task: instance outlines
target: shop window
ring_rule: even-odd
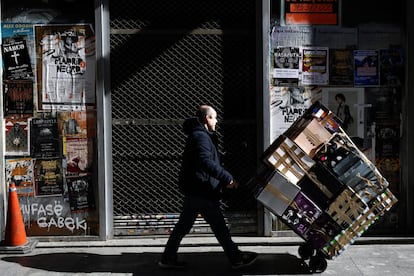
[[[303,22],[290,22],[286,20],[285,7],[291,2],[305,4],[312,1],[282,1],[271,1],[271,20],[269,61],[270,67],[270,89],[269,93],[270,111],[270,143],[283,134],[316,100],[321,102],[346,123],[342,125],[358,148],[375,164],[389,183],[389,188],[398,198],[400,186],[400,137],[401,99],[405,89],[405,54],[404,43],[405,1],[396,1],[391,4],[387,1],[319,1],[321,3],[339,3],[337,24],[319,24],[313,15],[313,23]],[[373,228],[374,232],[395,231],[398,223],[398,208],[394,208],[385,218]],[[348,120],[340,113],[338,98],[345,102],[349,109]],[[274,224],[276,230],[283,230],[288,228],[276,220]],[[307,11],[311,13],[315,11],[307,6]],[[316,5],[318,1],[311,2]]]

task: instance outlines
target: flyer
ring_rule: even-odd
[[[66,177],[66,183],[68,188],[69,196],[70,207],[72,212],[86,211],[87,210],[94,207],[94,203],[92,189],[92,179],[90,175],[82,175],[84,176]]]
[[[62,160],[59,158],[52,159],[36,159],[34,166],[34,171],[36,191],[36,196],[49,196],[62,195],[63,191],[63,179]]]
[[[302,50],[302,85],[328,85],[329,81],[329,51],[327,47],[304,47]]]
[[[30,140],[31,142],[30,153],[33,158],[54,158],[61,157],[61,146],[60,139],[58,131],[58,124],[56,118],[50,118],[46,119],[40,118],[32,118],[30,121]]]
[[[27,23],[20,23],[9,22],[1,24],[2,47],[4,74],[5,72],[5,79],[27,79],[29,78],[33,80],[34,76],[34,72],[33,71],[35,67],[34,41],[33,24]]]
[[[34,196],[33,177],[33,159],[28,157],[22,157],[20,158],[13,158],[5,160],[5,165],[6,181],[8,186],[13,182],[15,183],[17,195],[22,196]]]
[[[29,149],[30,142],[29,139],[29,124],[27,119],[21,118],[7,118],[4,120],[5,130],[5,136],[4,151],[6,156],[22,156],[30,154]]]
[[[367,87],[372,86],[379,86],[379,50],[354,50],[354,85],[357,86]]]
[[[20,115],[27,114],[32,115],[34,107],[33,102],[33,80],[5,80],[3,83],[3,89],[4,113],[5,116],[16,115]]]
[[[24,38],[16,36],[18,37],[3,39],[3,43],[1,46],[2,50],[4,71],[6,79],[27,79],[33,77],[33,73],[28,50],[26,42]]]
[[[91,139],[85,138],[80,138],[66,137],[64,145],[64,154],[66,158],[67,165],[66,166],[66,175],[77,175],[86,173],[90,172],[93,160],[93,144]]]
[[[273,77],[277,79],[298,79],[299,75],[301,56],[300,49],[299,47],[295,47],[277,46],[273,51]]]
[[[353,50],[349,49],[330,49],[329,58],[330,58],[329,67],[329,84],[337,86],[353,86],[354,82],[353,54]]]
[[[82,111],[58,111],[58,126],[60,135],[64,137],[96,137],[96,112],[93,110],[86,110]]]

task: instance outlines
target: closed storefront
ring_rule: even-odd
[[[232,194],[223,193],[222,206],[228,224],[233,234],[260,236],[295,235],[292,231],[256,199],[253,177],[257,174],[263,152],[315,102],[319,101],[344,122],[342,126],[354,143],[378,169],[388,182],[388,186],[399,202],[368,230],[371,235],[405,235],[413,232],[413,169],[413,136],[410,127],[414,111],[409,107],[413,99],[412,59],[410,50],[413,36],[408,28],[411,18],[405,14],[414,9],[409,1],[340,1],[295,1],[287,0],[255,1],[206,1],[58,0],[4,0],[1,4],[1,138],[0,223],[2,238],[5,230],[9,187],[15,185],[27,235],[47,239],[101,239],[169,234],[178,218],[182,202],[177,181],[185,139],[181,124],[202,104],[210,104],[218,111],[220,152],[224,165],[242,185]],[[190,234],[213,234],[208,224],[199,216]]]

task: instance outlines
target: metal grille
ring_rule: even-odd
[[[183,120],[193,114],[198,104],[205,103],[213,105],[219,113],[221,144],[220,150],[225,165],[243,184],[256,172],[256,128],[255,60],[254,1],[222,1],[218,0],[202,1],[150,1],[110,1],[111,25],[111,84],[113,128],[113,171],[115,235],[158,234],[168,232],[176,220],[181,204],[181,198],[176,183],[185,137],[181,130]],[[222,205],[234,232],[255,232],[256,202],[250,190],[243,186],[230,197],[225,194]],[[210,232],[201,217],[192,232]],[[246,223],[250,227],[237,227]]]

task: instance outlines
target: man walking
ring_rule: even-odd
[[[216,131],[217,117],[217,113],[214,108],[208,105],[201,105],[197,111],[196,116],[188,119],[184,122],[183,127],[184,132],[188,135],[183,155],[182,164],[179,177],[179,187],[184,196],[183,208],[178,221],[169,237],[160,261],[159,260],[158,265],[163,268],[183,268],[185,264],[177,260],[177,252],[181,242],[185,235],[189,233],[198,215],[201,214],[205,220],[210,226],[215,236],[222,247],[231,264],[234,269],[245,267],[253,264],[257,257],[257,253],[240,251],[237,245],[233,242],[220,207],[220,194],[222,189],[234,189],[238,188],[238,183],[229,172],[222,167],[219,159],[219,155],[217,150],[218,142]]]

